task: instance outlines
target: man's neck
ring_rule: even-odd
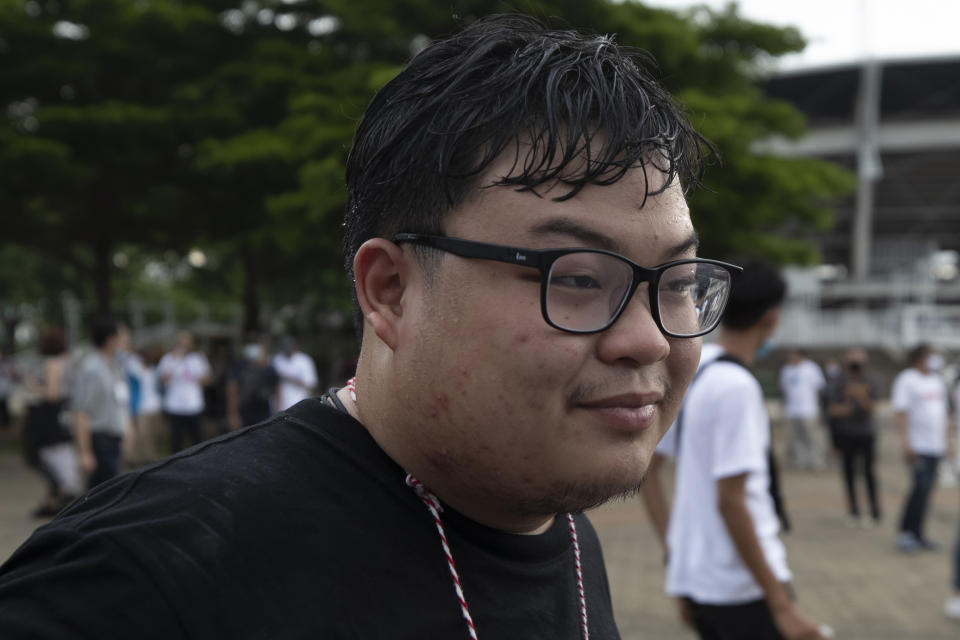
[[[429,476],[420,477],[416,472],[416,465],[407,460],[402,447],[394,447],[389,437],[366,424],[361,413],[359,404],[352,399],[346,386],[337,391],[336,395],[350,415],[364,426],[384,452],[406,471],[411,473],[441,500],[465,516],[479,523],[493,528],[512,533],[533,535],[545,532],[552,526],[555,520],[555,516],[543,517],[534,516],[515,520],[493,510],[485,510],[475,499],[458,500],[458,496],[451,495],[445,490],[447,484],[433,481]]]
[[[764,337],[752,330],[742,331],[733,331],[726,328],[716,342],[729,354],[748,366],[752,366],[755,361],[755,355],[757,350],[763,343]]]

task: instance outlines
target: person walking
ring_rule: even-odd
[[[276,411],[286,410],[298,402],[311,396],[318,383],[318,379],[314,360],[307,354],[298,349],[295,339],[290,336],[285,336],[280,342],[280,350],[273,359],[272,365],[279,377],[280,382],[277,390]]]
[[[947,599],[944,604],[944,612],[946,616],[953,619],[960,620],[960,522],[958,522],[957,532],[953,550],[952,583],[952,593]]]
[[[127,462],[134,467],[154,462],[160,458],[160,442],[163,429],[162,400],[157,372],[157,368],[160,357],[158,346],[151,346],[139,353],[131,352],[127,360],[128,374],[137,382],[138,398],[135,411],[132,416],[131,431],[128,435],[131,441],[125,444],[128,453]]]
[[[27,377],[25,382],[34,399],[28,405],[23,435],[24,447],[28,464],[38,470],[48,482],[48,495],[33,512],[34,517],[52,517],[82,492],[83,488],[72,436],[64,419],[68,407],[70,382],[69,363],[64,332],[60,327],[49,326],[41,332],[38,342],[38,351],[41,358],[36,375]]]
[[[787,357],[789,361],[780,369],[779,384],[783,397],[784,411],[789,427],[787,450],[788,461],[795,469],[816,470],[822,467],[822,449],[818,432],[820,395],[827,384],[820,367],[806,356],[804,352],[798,349],[789,349]]]
[[[244,347],[242,359],[231,368],[228,374],[226,389],[226,400],[229,425],[231,430],[237,430],[243,426],[252,425],[267,420],[272,413],[271,401],[276,395],[279,378],[271,363],[265,339],[258,337],[250,340]]]
[[[953,552],[953,562],[951,580],[952,593],[948,597],[944,604],[944,612],[947,617],[960,621],[960,520],[959,518]],[[955,414],[954,421],[956,432],[954,459],[955,471],[960,476],[960,379],[954,385],[954,408]]]
[[[97,489],[35,534],[0,569],[0,637],[90,638],[436,638],[619,639],[598,535],[582,510],[635,491],[696,370],[702,336],[713,329],[723,311],[735,266],[695,256],[698,242],[683,189],[696,182],[705,145],[669,95],[612,38],[551,29],[530,16],[500,15],[476,20],[462,31],[428,46],[376,94],[359,125],[346,168],[345,258],[361,337],[356,377],[329,393],[301,401],[265,422],[232,432]]]
[[[912,484],[904,503],[897,541],[898,549],[907,553],[923,550],[935,551],[940,548],[938,543],[927,538],[924,533],[924,523],[928,504],[936,482],[938,465],[946,449],[947,401],[946,386],[939,372],[942,359],[929,344],[921,344],[910,351],[908,367],[897,375],[893,383],[891,397],[895,424],[902,442],[903,457],[908,467]]]
[[[772,472],[770,426],[761,388],[751,371],[757,352],[777,328],[786,285],[778,271],[764,262],[750,262],[736,280],[717,342],[704,346],[699,368],[676,421],[658,447],[641,494],[652,522],[667,550],[666,592],[677,598],[681,618],[704,640],[794,640],[827,637],[830,632],[803,613],[797,605],[784,546],[779,537],[780,519],[771,487],[776,485]],[[660,477],[664,457],[676,458],[676,477],[672,510],[667,504]]]
[[[6,348],[0,338],[0,431],[5,430],[11,425],[11,417],[9,409],[9,398],[13,386],[14,374],[13,358],[11,353],[8,353]]]
[[[72,403],[74,419],[74,437],[81,469],[87,477],[88,490],[118,475],[122,439],[127,429],[129,393],[128,383],[125,370],[117,357],[118,351],[124,346],[125,330],[114,318],[105,316],[94,320],[91,333],[93,349],[81,362],[76,379],[75,391]]]
[[[157,368],[157,374],[163,386],[163,407],[169,424],[171,448],[174,453],[184,449],[184,438],[188,437],[193,445],[203,441],[203,414],[205,406],[203,387],[210,382],[211,368],[204,354],[195,350],[193,336],[188,332],[180,332],[177,337],[175,348],[161,358]]]
[[[876,427],[874,417],[875,403],[878,395],[876,385],[866,374],[867,354],[861,349],[849,349],[843,358],[843,373],[827,387],[827,413],[835,431],[836,443],[842,459],[842,474],[846,490],[848,510],[848,525],[870,527],[880,524],[881,516],[876,476],[874,468],[876,444]],[[855,484],[856,476],[861,474],[865,482],[870,512],[861,516]]]

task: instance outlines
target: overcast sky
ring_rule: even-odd
[[[739,0],[740,13],[751,19],[774,24],[796,26],[807,38],[808,46],[802,54],[785,57],[780,66],[785,69],[823,65],[860,59],[869,54],[884,58],[894,58],[960,54],[960,3],[956,0],[775,0]],[[640,0],[645,4],[677,9],[702,4],[720,9],[729,3],[724,0]]]

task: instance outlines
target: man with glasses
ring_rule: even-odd
[[[97,584],[96,608],[110,611],[111,634],[164,637],[618,638],[597,534],[581,511],[639,487],[655,446],[673,420],[700,356],[700,336],[713,329],[723,311],[735,266],[696,258],[697,241],[683,191],[698,182],[700,157],[707,147],[663,90],[612,39],[551,30],[525,16],[499,16],[475,22],[461,33],[427,48],[376,95],[359,127],[347,165],[346,266],[354,283],[362,345],[355,379],[319,399],[307,400],[265,423],[234,433],[96,492],[39,533],[11,559],[0,576],[0,628],[31,631],[96,629],[75,590]]]
[[[820,638],[831,634],[801,613],[794,603],[785,549],[778,536],[779,525],[770,455],[770,428],[761,387],[748,368],[776,328],[786,287],[778,272],[763,262],[750,262],[736,281],[717,342],[704,347],[700,366],[676,422],[657,448],[642,493],[649,515],[668,553],[666,591],[678,599],[682,619],[696,630],[702,640],[770,640]],[[676,458],[676,478],[672,511],[667,507],[659,476],[663,456]]]

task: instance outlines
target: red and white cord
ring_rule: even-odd
[[[582,636],[583,640],[589,640],[589,633],[587,611],[581,561],[580,550],[575,522],[573,515],[568,513],[567,516],[572,543],[574,551],[575,568],[577,581],[577,589],[581,616],[582,628]]]
[[[460,605],[462,615],[467,625],[470,636],[473,640],[477,640],[476,630],[464,595],[459,577],[439,513],[442,509],[438,499],[430,492],[415,478],[410,474],[406,475],[406,484],[413,489],[423,502],[432,516],[440,537],[443,550],[453,582],[456,595]]]
[[[437,497],[409,472],[405,480],[407,486],[411,487],[424,504],[431,515],[441,540],[442,547],[452,579],[456,595],[471,638],[477,640],[476,629],[470,613],[440,515],[442,507]],[[582,628],[582,640],[589,640],[589,630],[579,542],[574,518],[571,514],[567,514],[570,535],[574,552],[574,560]],[[356,388],[356,377],[347,381],[347,388],[352,401],[357,403]]]

